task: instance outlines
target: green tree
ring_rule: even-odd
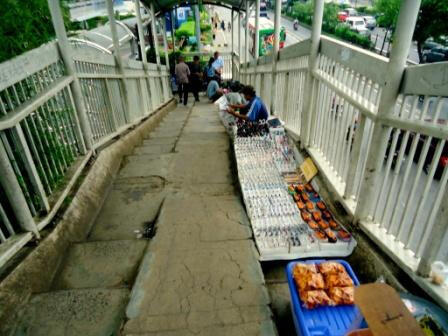
[[[447,34],[448,30],[448,0],[422,0],[419,14],[413,37],[416,42],[420,61],[422,60],[422,46],[427,39],[431,37],[437,40],[442,35]],[[376,10],[382,14],[378,19],[378,24],[388,28],[389,29],[394,29],[397,21],[401,0],[377,0],[376,5]]]
[[[416,27],[414,33],[414,39],[417,43],[417,47],[420,61],[422,60],[422,47],[426,40],[431,37],[438,40],[443,35],[448,34],[448,0],[423,0],[422,3]]]

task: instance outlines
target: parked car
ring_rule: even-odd
[[[344,11],[340,11],[339,13],[338,11],[337,17],[339,22],[345,22],[348,17],[349,17],[348,13]]]
[[[377,26],[376,19],[372,16],[363,16],[363,18],[367,29],[373,30]]]
[[[356,32],[362,35],[369,36],[370,36],[370,30],[366,27],[364,19],[361,17],[355,17],[351,16],[346,19],[345,23],[348,25],[351,30]]]
[[[443,47],[442,45],[438,43],[433,41],[428,40],[423,44],[422,49],[423,51],[427,51],[432,49],[435,48]]]
[[[440,180],[444,169],[448,169],[448,142],[446,142],[443,147],[441,155],[437,163],[436,169],[434,175],[434,179]],[[426,157],[424,159],[423,169],[425,173],[429,173],[429,169],[432,162],[433,161],[439,140],[435,138],[432,138],[429,147]],[[426,135],[420,135],[418,140],[413,159],[413,162],[417,164],[419,162],[427,137]],[[403,140],[404,132],[400,132],[400,134],[398,137],[393,159],[392,164],[392,168],[396,167],[395,166]],[[407,141],[405,151],[405,156],[409,155],[416,133],[411,132]],[[385,156],[386,160],[390,151],[392,140],[392,134],[390,135],[388,147]],[[439,119],[438,123],[444,125],[448,125],[447,120],[443,120]]]
[[[343,11],[348,12],[346,13],[350,16],[358,16],[358,12],[353,8],[347,8]]]
[[[430,63],[448,61],[448,47],[444,47],[440,46],[442,47],[436,47],[429,50],[427,50],[423,51],[423,56],[422,56],[424,64],[425,63]]]

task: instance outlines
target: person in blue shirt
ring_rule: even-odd
[[[264,103],[260,97],[256,96],[256,92],[252,86],[245,86],[241,92],[245,98],[248,103],[239,105],[229,105],[228,112],[235,117],[241,119],[254,122],[257,122],[261,120],[268,120],[268,113],[266,107]],[[242,114],[235,111],[235,109],[246,110],[248,111],[247,114]]]
[[[214,102],[215,101],[221,96],[222,96],[222,91],[219,86],[218,82],[215,80],[211,80],[208,85],[207,88],[206,92],[209,99]]]
[[[211,57],[206,67],[204,73],[205,71],[206,79],[206,80],[208,84],[211,80],[215,80],[217,77],[215,70],[215,69],[213,66],[214,61],[215,61],[213,57]]]

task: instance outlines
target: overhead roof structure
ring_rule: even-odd
[[[212,0],[202,1],[198,0],[190,1],[163,0],[162,0],[140,0],[149,7],[152,1],[155,11],[159,14],[171,10],[175,7],[180,7],[184,6],[195,5],[199,3],[219,6],[231,8],[237,10],[245,10],[245,6],[246,0]],[[255,0],[248,0],[252,3]]]

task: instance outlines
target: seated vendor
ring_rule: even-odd
[[[230,85],[230,92],[225,95],[228,103],[231,105],[246,105],[246,101],[240,92],[242,88],[242,85],[238,82],[232,82]],[[246,114],[240,111],[241,114]]]
[[[256,96],[256,92],[252,86],[245,86],[241,92],[245,99],[249,102],[246,104],[234,104],[229,105],[228,112],[229,113],[237,118],[254,122],[262,120],[266,120],[268,117],[268,113],[265,105],[260,97]],[[235,109],[246,109],[249,111],[246,115],[236,112]]]
[[[207,88],[206,92],[209,99],[214,102],[215,101],[221,97],[223,93],[219,86],[218,82],[215,80],[211,80],[208,85]]]

